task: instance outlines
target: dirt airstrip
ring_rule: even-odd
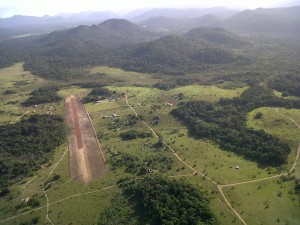
[[[70,174],[71,178],[79,181],[84,183],[88,183],[92,181],[96,180],[103,176],[107,171],[106,163],[99,144],[90,118],[83,105],[80,101],[80,97],[76,95],[73,95],[65,99],[65,117],[68,130],[69,159],[70,170]]]

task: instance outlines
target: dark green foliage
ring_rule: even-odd
[[[238,58],[228,51],[215,47],[200,46],[184,38],[173,35],[169,35],[153,41],[121,49],[117,52],[115,60],[110,62],[112,66],[120,67],[126,70],[132,71],[152,73],[176,75],[181,75],[192,72],[200,71],[213,64],[225,64],[237,62]]]
[[[90,82],[84,81],[81,83],[77,83],[77,82],[72,84],[72,86],[78,86],[84,88],[94,88],[103,87],[108,85],[108,83],[104,83],[101,79],[101,83],[97,82]]]
[[[220,145],[223,149],[229,150],[246,157],[254,161],[267,165],[277,166],[286,163],[290,149],[287,144],[280,142],[279,139],[266,133],[262,130],[255,130],[251,129],[246,126],[246,114],[256,108],[266,106],[288,106],[290,102],[279,98],[273,95],[272,92],[261,87],[251,87],[238,98],[222,100],[218,103],[214,104],[204,101],[195,101],[184,103],[180,103],[178,108],[172,111],[172,114],[184,122],[189,126],[190,130],[196,137],[209,139],[214,141]],[[299,102],[294,102],[294,105],[299,105]]]
[[[138,158],[129,154],[125,153],[120,153],[118,154],[114,154],[109,161],[112,167],[112,170],[125,166],[125,170],[128,171],[133,171],[139,166],[137,162],[138,162]]]
[[[113,170],[119,168],[123,167],[125,168],[125,172],[132,174],[142,175],[150,171],[157,170],[161,171],[162,172],[169,170],[172,168],[173,161],[171,158],[161,155],[157,155],[145,158],[146,159],[140,160],[136,157],[129,154],[123,153],[118,153],[120,154],[116,154],[112,155],[110,160],[108,161],[111,165]]]
[[[56,181],[60,179],[60,175],[56,174],[52,177],[51,181]]]
[[[0,197],[3,197],[7,195],[11,192],[9,188],[7,187],[6,187],[2,189],[0,193]]]
[[[0,126],[0,168],[1,174],[0,186],[5,186],[10,179],[25,175],[32,171],[39,169],[41,164],[47,162],[53,150],[64,142],[65,138],[65,130],[63,118],[58,116],[42,115],[33,115],[26,119],[25,119],[18,123],[14,124],[9,124]]]
[[[295,191],[298,195],[299,194],[300,197],[300,179],[295,179]]]
[[[118,67],[126,70],[151,73],[178,75],[202,71],[216,64],[249,63],[244,58],[233,54],[229,49],[225,50],[218,44],[213,45],[201,44],[191,41],[186,38],[173,35],[159,38],[160,35],[146,30],[143,28],[124,20],[110,20],[96,26],[80,26],[76,28],[68,30],[54,32],[29,41],[23,39],[16,41],[11,41],[6,44],[0,44],[0,50],[9,48],[13,52],[17,52],[21,61],[25,61],[24,68],[39,76],[50,79],[70,80],[87,76],[85,71],[81,68],[88,66],[103,65]],[[16,57],[12,57],[11,64],[16,61]]]
[[[298,74],[281,76],[275,79],[270,81],[269,84],[270,87],[278,91],[283,92],[283,97],[285,97],[289,95],[300,97],[300,75],[298,71]]]
[[[222,45],[225,47],[230,47],[237,48],[244,47],[249,45],[249,43],[245,41],[240,37],[237,35],[222,28],[221,28],[220,28],[198,27],[191,30],[187,33],[184,36],[190,40],[198,42],[210,42],[216,44]]]
[[[142,42],[157,37],[157,34],[137,25],[125,20],[119,19],[110,19],[98,25],[88,26],[79,26],[70,30],[57,31],[43,36],[43,37],[25,46],[28,50],[24,57],[26,59],[25,68],[31,71],[35,74],[45,78],[55,79],[70,80],[75,77],[81,77],[86,75],[80,68],[86,66],[103,65],[107,65],[111,62],[118,61],[118,56],[122,50],[121,44],[122,45]]]
[[[32,199],[31,197],[27,203],[30,207],[34,208],[40,206],[40,204],[39,200],[34,197]]]
[[[127,225],[133,225],[137,224],[136,218],[137,216],[134,210],[128,201],[124,196],[120,195],[116,195],[111,201],[111,206],[107,208],[104,212],[100,214],[100,219],[98,223],[98,225],[120,225],[118,224]]]
[[[129,130],[131,131],[123,132],[121,133],[120,136],[123,140],[132,140],[138,138],[144,138],[151,137],[152,135],[152,133],[146,132],[141,132],[134,130]]]
[[[124,191],[125,195],[129,197],[132,203],[138,210],[138,216],[151,225],[161,224],[162,225],[186,225],[209,224],[218,224],[218,223],[209,208],[209,201],[202,193],[188,183],[182,180],[171,180],[158,176],[151,177],[149,176],[143,179],[125,183],[120,186]]]
[[[7,90],[2,93],[6,95],[14,94],[17,92],[13,90]]]
[[[162,139],[160,139],[152,146],[155,148],[159,149],[163,149],[164,145],[164,141],[163,143]]]
[[[95,95],[108,97],[112,95],[112,92],[105,88],[101,87],[96,87],[98,88],[94,88],[91,92],[92,95]]]
[[[168,90],[174,88],[178,86],[185,86],[187,85],[199,83],[201,80],[202,79],[198,76],[186,75],[184,77],[182,76],[173,76],[169,78],[168,77],[164,77],[164,79],[158,83],[154,84],[153,87],[163,90]]]
[[[132,126],[136,124],[139,120],[139,117],[137,117],[133,115],[130,114],[128,115],[127,116],[126,126]]]
[[[58,87],[44,87],[36,90],[31,93],[31,96],[22,103],[24,106],[28,106],[40,104],[55,102],[62,100],[62,99],[57,93],[58,89],[59,91]]]
[[[260,112],[258,112],[254,117],[254,119],[262,119],[263,118],[263,114]]]
[[[31,225],[38,224],[40,220],[39,217],[35,217],[30,221],[21,222],[20,225]]]
[[[100,99],[104,99],[109,97],[113,95],[113,92],[109,91],[107,88],[99,87],[94,87],[96,88],[92,89],[91,93],[89,93],[85,98],[84,97],[82,101],[85,103],[95,102],[99,100]]]
[[[39,222],[39,217],[34,217],[32,220],[32,224],[38,224]]]
[[[154,155],[156,156],[151,156],[144,159],[143,161],[143,165],[145,165],[148,169],[155,170],[159,170],[160,172],[164,172],[168,170],[171,170],[173,162],[172,158],[166,157],[167,156],[158,155]]]

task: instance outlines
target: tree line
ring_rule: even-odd
[[[130,199],[130,202],[134,204],[135,208],[139,209],[137,213],[147,224],[178,225],[194,225],[201,224],[212,225],[219,224],[209,207],[209,201],[204,194],[187,182],[183,180],[176,180],[164,178],[165,177],[154,175],[156,176],[148,176],[143,179],[136,180],[131,182],[127,182],[121,185],[123,191],[125,196]]]
[[[62,100],[62,99],[57,93],[57,91],[60,89],[57,87],[51,86],[49,87],[45,87],[39,88],[31,92],[31,96],[22,103],[23,106],[30,106],[40,104],[55,102]]]

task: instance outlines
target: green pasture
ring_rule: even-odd
[[[167,92],[167,95],[171,97],[172,96],[178,95],[180,93],[184,94],[186,98],[186,100],[203,100],[212,102],[216,102],[222,98],[230,98],[237,97],[244,92],[247,88],[247,87],[238,88],[234,89],[225,89],[215,86],[206,86],[194,85],[190,85],[188,86],[180,87],[172,89]]]
[[[90,90],[91,89],[76,87],[78,86],[67,86],[69,87],[62,88],[62,89],[58,91],[58,93],[61,97],[65,98],[71,95],[79,94],[82,97],[86,96]]]
[[[41,85],[45,85],[47,81],[45,79],[32,75],[31,72],[27,71],[24,70],[23,65],[24,63],[20,62],[13,65],[12,66],[0,69],[0,83],[1,93],[6,90],[13,90],[17,92],[22,92],[31,91],[32,89]]]
[[[288,109],[278,108],[278,114],[275,108],[263,107],[257,109],[253,111],[248,114],[248,126],[258,130],[261,129],[265,130],[266,132],[276,136],[281,140],[289,144],[292,150],[292,151],[289,157],[289,163],[287,169],[289,170],[291,166],[294,162],[296,154],[300,141],[300,129],[289,119],[285,116],[291,117],[295,122],[299,124],[300,118],[300,111],[295,109]],[[262,119],[254,119],[255,115],[259,112],[263,114]]]
[[[110,78],[117,81],[124,82],[128,83],[132,85],[145,85],[150,86],[160,81],[158,80],[160,79],[156,79],[151,76],[152,75],[147,74],[134,72],[130,71],[125,71],[121,69],[117,68],[113,68],[105,66],[100,66],[96,67],[93,67],[88,70],[90,74],[98,74],[96,73],[104,74]]]
[[[276,224],[285,225],[287,224],[292,225],[298,225],[300,220],[299,197],[294,192],[294,185],[293,181],[282,182],[280,179],[272,179],[270,180],[264,181],[224,188],[224,193],[228,198],[233,207],[239,212],[246,222],[248,224],[253,224],[272,225]]]
[[[24,70],[23,63],[17,63],[12,66],[0,69],[0,86],[1,90],[0,95],[1,102],[0,103],[0,124],[9,123],[14,123],[18,121],[23,114],[27,113],[29,116],[33,111],[35,109],[23,107],[20,104],[28,98],[30,93],[35,89],[39,87],[52,84],[52,82],[49,82],[44,79],[37,77],[33,75],[29,72]],[[12,94],[4,94],[5,91],[12,91]],[[36,112],[39,110],[35,110]],[[42,113],[46,113],[46,111]]]
[[[7,197],[0,198],[0,220],[14,216],[18,217],[0,224],[19,224],[38,216],[40,224],[44,223],[46,216],[46,207],[33,212],[29,206],[17,208],[24,197],[36,197],[42,207],[46,205],[46,201],[41,184],[47,179],[50,183],[47,189],[50,205],[50,211],[49,216],[54,224],[97,224],[101,212],[110,207],[110,200],[121,191],[116,185],[106,190],[102,189],[116,184],[119,179],[127,177],[133,179],[139,177],[125,171],[123,167],[112,170],[111,160],[119,153],[126,153],[136,157],[140,162],[147,157],[166,156],[173,160],[172,168],[162,174],[179,179],[193,171],[178,160],[167,146],[159,149],[154,146],[159,141],[155,136],[124,141],[118,136],[123,132],[133,130],[141,132],[151,132],[147,126],[140,121],[131,125],[124,125],[129,115],[135,115],[127,105],[123,94],[120,98],[112,102],[90,103],[84,104],[91,117],[110,171],[101,179],[86,185],[75,181],[70,178],[68,152],[62,157],[67,148],[67,142],[56,149],[49,163],[45,165],[38,171],[10,186],[11,194]],[[207,195],[211,201],[211,207],[221,224],[228,224],[241,225],[240,221],[231,213],[215,185],[210,181],[202,177],[201,172],[219,184],[230,184],[268,177],[289,170],[294,161],[300,140],[299,129],[286,116],[293,118],[295,122],[300,123],[300,111],[295,109],[278,109],[281,114],[277,113],[275,108],[260,108],[248,113],[247,126],[257,129],[262,129],[288,143],[292,149],[288,164],[279,168],[262,168],[255,163],[235,154],[221,149],[213,142],[192,137],[185,126],[177,121],[169,112],[181,101],[198,100],[204,100],[215,102],[223,98],[230,98],[237,97],[245,91],[247,87],[236,86],[230,89],[226,86],[210,86],[190,85],[165,91],[150,87],[124,86],[108,86],[107,88],[120,94],[126,93],[129,103],[136,111],[175,152],[188,164],[198,171],[198,175],[182,178],[188,180]],[[254,224],[272,225],[277,224],[296,224],[300,221],[299,212],[299,198],[293,191],[294,186],[292,181],[282,182],[279,178],[270,180],[223,188],[224,192],[234,207],[241,215],[249,225]],[[11,67],[0,70],[1,100],[0,124],[13,122],[29,110],[28,116],[32,113],[34,109],[20,107],[20,103],[25,100],[33,89],[46,84],[46,81],[36,77],[22,70],[22,62]],[[91,74],[103,73],[112,78],[126,83],[148,86],[158,82],[149,75],[124,71],[119,69],[106,67],[96,67],[89,70]],[[56,110],[53,110],[53,104],[42,104],[35,109],[35,113],[46,113],[50,111],[54,114],[63,115],[64,111],[64,100],[56,104]],[[63,88],[57,93],[64,98],[73,94],[80,94],[81,98],[89,93],[90,89],[73,86]],[[32,82],[17,89],[13,84],[18,80]],[[16,90],[17,94],[3,95],[2,92],[9,89]],[[297,165],[293,174],[300,178],[300,165]],[[253,119],[259,111],[263,114],[262,119]],[[59,176],[59,180],[51,181],[55,175]],[[22,216],[17,216],[23,213],[27,213]],[[182,93],[181,99],[177,98]],[[60,164],[56,164],[62,158]]]

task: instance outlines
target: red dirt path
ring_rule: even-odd
[[[74,122],[75,128],[75,132],[77,143],[78,148],[81,149],[83,148],[83,144],[82,137],[80,129],[79,118],[78,113],[76,100],[73,97],[71,100],[71,104],[73,115]]]
[[[68,131],[68,135],[70,175],[72,179],[77,180],[84,183],[88,183],[92,181],[96,180],[104,176],[107,171],[107,167],[105,163],[104,155],[102,153],[100,144],[98,142],[95,131],[93,127],[92,122],[88,114],[83,105],[79,96],[74,95],[66,98],[65,105],[65,120],[67,125]]]

